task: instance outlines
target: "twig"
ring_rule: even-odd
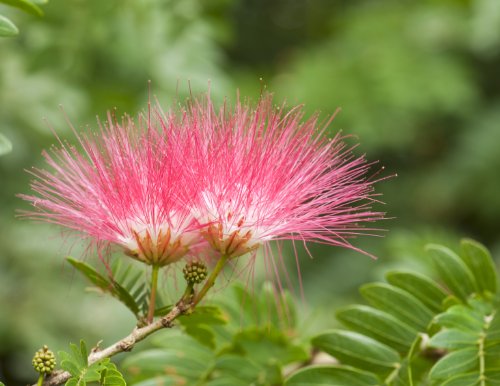
[[[129,335],[115,343],[104,349],[93,351],[88,358],[88,364],[89,366],[103,359],[111,357],[121,352],[130,351],[132,350],[136,343],[141,341],[153,333],[163,328],[171,328],[173,325],[173,321],[192,307],[192,302],[186,303],[182,298],[168,314],[154,322],[143,327],[134,329]],[[43,386],[54,386],[62,384],[72,377],[69,372],[64,371],[62,372],[56,372],[44,381]]]

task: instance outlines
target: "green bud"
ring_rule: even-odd
[[[206,279],[207,275],[207,268],[205,264],[200,261],[193,261],[188,263],[187,263],[183,270],[184,277],[186,281],[190,284],[198,284],[202,282]]]
[[[32,361],[33,366],[36,371],[42,374],[50,374],[54,369],[56,363],[54,353],[48,349],[48,348],[45,344],[41,349],[36,352],[34,357]]]

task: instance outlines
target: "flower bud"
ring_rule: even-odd
[[[187,263],[183,270],[184,277],[188,284],[198,284],[202,282],[206,279],[207,275],[207,268],[205,264],[199,261],[194,261]]]
[[[41,374],[50,374],[54,370],[56,363],[55,356],[53,352],[48,349],[48,346],[44,345],[41,349],[36,352],[34,357],[32,361],[32,364],[35,370],[36,371]]]

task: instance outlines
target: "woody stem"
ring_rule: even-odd
[[[158,278],[158,274],[160,266],[158,265],[153,265],[152,268],[151,279],[150,298],[147,319],[148,324],[152,323],[154,316],[155,307],[156,301],[156,297]]]

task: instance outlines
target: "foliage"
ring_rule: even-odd
[[[129,265],[124,268],[121,260],[116,260],[114,265],[111,268],[111,274],[107,278],[101,274],[92,267],[85,263],[72,258],[68,256],[67,261],[95,285],[97,289],[110,294],[116,298],[130,310],[138,320],[144,317],[147,312],[147,301],[149,293],[144,282],[140,280],[142,272],[138,270],[134,270],[132,265]]]
[[[85,386],[87,383],[96,382],[103,386],[125,386],[126,383],[122,375],[108,358],[89,365],[88,360],[88,351],[85,342],[82,340],[79,347],[74,344],[70,344],[70,353],[62,351],[58,353],[61,361],[61,368],[69,372],[72,377],[66,382],[65,386]]]
[[[37,4],[42,3],[46,3],[48,0],[0,0],[0,2],[19,9],[36,16],[42,16],[43,12]],[[9,37],[17,35],[19,32],[15,24],[5,16],[0,15],[0,37]]]
[[[497,355],[500,343],[498,308],[498,278],[489,252],[482,245],[470,240],[462,240],[460,254],[440,245],[429,245],[428,252],[435,269],[436,279],[430,279],[423,275],[408,271],[391,271],[386,275],[387,283],[372,283],[361,287],[361,294],[371,305],[352,305],[337,311],[337,317],[348,330],[337,329],[324,332],[310,340],[314,347],[331,355],[339,361],[338,365],[305,368],[289,377],[286,382],[287,386],[301,385],[309,378],[309,385],[324,384],[324,379],[329,379],[330,384],[341,384],[347,379],[355,379],[358,385],[449,385],[462,386],[496,384],[500,378],[500,368]]]
[[[288,296],[281,297],[277,306],[277,295],[270,285],[265,285],[258,294],[253,294],[240,285],[236,285],[225,292],[215,303],[217,307],[210,306],[197,308],[191,315],[182,316],[179,322],[185,334],[181,334],[177,331],[166,331],[152,339],[155,348],[129,355],[122,364],[130,384],[136,384],[141,386],[161,384],[167,385],[183,383],[188,384],[226,385],[273,384],[283,384],[283,368],[289,364],[306,360],[307,356],[305,349],[296,339],[295,309]]]
[[[265,284],[259,293],[251,293],[241,285],[234,285],[208,305],[195,308],[193,312],[178,318],[179,329],[164,331],[152,338],[153,347],[128,356],[121,364],[129,384],[144,386],[157,384],[244,385],[250,384],[295,386],[300,385],[389,385],[393,386],[434,385],[470,385],[487,386],[500,380],[500,363],[497,358],[500,345],[500,319],[498,315],[498,278],[493,261],[487,249],[475,241],[463,239],[458,253],[442,245],[430,244],[427,248],[427,260],[434,273],[433,278],[412,270],[391,270],[386,275],[386,281],[362,285],[360,292],[370,305],[350,305],[339,309],[336,316],[346,329],[330,329],[316,335],[309,340],[301,327],[293,301],[286,292],[278,295],[270,284]],[[121,296],[115,284],[73,261],[74,265],[94,283],[126,304],[128,297]],[[336,363],[318,365],[315,359],[320,352],[335,357]],[[73,356],[85,366],[76,346],[72,346]],[[170,305],[156,310],[160,315],[169,311]]]

